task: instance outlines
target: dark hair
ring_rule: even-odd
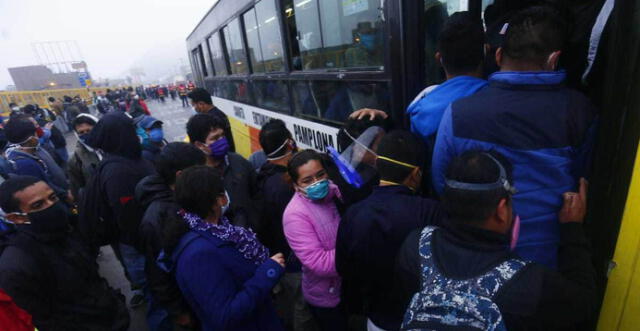
[[[523,10],[517,13],[510,19],[502,47],[505,56],[513,60],[530,62],[537,64],[544,64],[551,53],[562,49],[564,45],[568,33],[566,24],[558,12],[550,7],[544,6],[535,6]]]
[[[15,197],[15,193],[19,192],[30,186],[43,180],[36,177],[30,176],[16,176],[12,177],[0,184],[0,208],[6,213],[20,212],[20,202]]]
[[[190,99],[194,102],[204,102],[204,103],[212,105],[213,104],[211,96],[209,92],[203,88],[194,88],[194,89],[186,95]]]
[[[174,184],[176,179],[176,172],[192,166],[201,165],[205,164],[206,160],[205,156],[200,149],[190,144],[182,142],[172,142],[165,146],[155,160],[155,168],[157,172],[167,185]]]
[[[451,188],[445,185],[442,201],[443,206],[449,215],[450,219],[456,221],[482,223],[495,211],[501,199],[511,196],[504,188],[498,188],[494,190],[482,191],[474,191],[457,189]],[[453,160],[448,167],[446,175],[447,179],[465,183],[494,183],[499,179],[500,173],[498,165],[486,154],[489,154],[499,161],[504,168],[509,182],[513,184],[511,163],[499,153],[493,151],[489,152],[476,150],[471,150],[465,152]]]
[[[11,117],[4,127],[5,133],[7,140],[11,143],[20,143],[24,141],[29,137],[34,135],[36,131],[36,127],[29,116],[21,114]]]
[[[219,128],[224,130],[226,126],[223,119],[216,115],[212,114],[197,114],[192,116],[187,123],[186,129],[191,143],[200,142],[204,142],[211,131]]]
[[[213,168],[208,166],[201,165],[188,168],[182,172],[176,181],[175,190],[176,201],[182,208],[188,212],[196,214],[202,218],[206,218],[210,215],[212,207],[219,196],[224,194],[225,190],[222,178],[220,172]]]
[[[386,157],[404,163],[417,166],[422,168],[425,163],[426,157],[426,149],[420,139],[410,132],[401,130],[396,130],[385,135],[381,140],[377,150],[378,156]],[[381,177],[381,179],[398,183],[402,183],[411,173],[415,169],[404,166],[379,158],[376,162],[376,166]]]
[[[294,155],[289,161],[287,166],[288,168],[288,173],[293,182],[296,183],[299,178],[298,168],[313,160],[320,162],[322,166],[326,169],[325,162],[321,154],[312,149],[308,149],[299,152]]]
[[[349,147],[353,142],[352,136],[355,140],[356,139],[369,128],[373,126],[378,126],[384,128],[386,127],[386,123],[384,119],[376,117],[372,120],[367,115],[365,118],[359,119],[348,119],[339,131],[337,135],[337,142],[339,150],[343,151]]]
[[[79,115],[73,120],[72,125],[74,129],[79,125],[83,124],[87,124],[93,126],[94,126],[98,123],[96,121],[88,116],[83,116]]]
[[[16,106],[17,106],[17,104],[13,102],[11,102],[10,104],[9,102],[9,107],[12,108]]]
[[[65,102],[69,103],[73,101],[73,99],[69,96],[65,95],[64,98],[64,102]]]
[[[31,115],[35,114],[37,109],[34,105],[30,104],[27,104],[21,109],[23,113],[28,114],[26,115]]]
[[[272,119],[263,126],[259,134],[259,141],[264,153],[268,155],[275,152],[279,148],[280,148],[285,141],[293,137],[283,121],[278,119]],[[288,149],[283,148],[277,153],[269,157],[278,157],[284,155]]]
[[[48,98],[49,103],[50,102],[55,102],[55,98],[51,96]]]
[[[438,37],[437,48],[441,55],[444,68],[451,75],[459,75],[468,73],[477,69],[484,59],[484,54],[485,34],[482,21],[474,16],[469,12],[457,12],[450,16],[445,23]]]

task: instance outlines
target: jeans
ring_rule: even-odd
[[[119,243],[119,247],[123,265],[124,265],[130,281],[134,294],[143,294],[142,291],[146,284],[146,278],[144,270],[145,260],[144,256],[132,246],[123,243]]]
[[[336,307],[329,308],[325,307],[318,307],[309,305],[310,310],[316,321],[322,331],[347,331],[348,327],[348,318],[346,312],[341,304]]]

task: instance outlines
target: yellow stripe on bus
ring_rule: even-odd
[[[640,330],[640,265],[638,261],[640,257],[640,145],[639,145],[630,186],[624,212],[614,257],[616,265],[612,270],[608,278],[608,283],[598,325],[598,331],[623,330]]]

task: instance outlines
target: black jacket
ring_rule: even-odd
[[[4,289],[14,300],[16,304],[32,315],[35,326],[42,331],[102,331],[127,330],[129,323],[129,315],[122,295],[114,291],[98,273],[98,267],[94,259],[88,254],[85,246],[71,234],[48,238],[30,233],[20,229],[12,240],[18,240],[23,244],[6,247],[0,257],[0,288]]]
[[[283,166],[277,165],[267,162],[261,167],[257,177],[258,189],[262,198],[261,230],[258,234],[259,240],[269,249],[272,254],[281,253],[288,257],[291,252],[291,250],[284,235],[282,221],[283,213],[294,194],[294,190],[291,184],[285,179],[287,168]]]
[[[591,263],[588,244],[581,224],[560,224],[561,239],[560,243],[558,272],[532,262],[525,267],[499,291],[494,300],[501,312],[508,330],[570,330],[593,314],[597,307],[597,298],[594,268]],[[515,256],[508,248],[509,237],[471,226],[446,221],[443,228],[436,230],[433,235],[432,244],[435,262],[444,276],[460,279],[467,279],[477,276]],[[398,292],[407,306],[414,293],[420,290],[421,285],[420,258],[418,251],[420,232],[416,231],[408,236],[400,251],[397,262],[396,283],[400,285]]]
[[[343,293],[347,302],[358,305],[358,300],[363,300],[364,312],[377,326],[387,330],[398,330],[406,306],[391,299],[394,288],[393,278],[396,256],[407,235],[416,229],[429,225],[440,224],[445,215],[437,202],[415,195],[406,186],[377,186],[369,197],[351,206],[344,215],[339,226],[336,247],[336,265],[338,273],[343,277]]]
[[[140,235],[141,245],[145,259],[145,271],[148,286],[155,301],[164,308],[174,317],[190,311],[189,306],[184,299],[174,277],[170,274],[160,269],[156,263],[157,258],[163,246],[162,239],[164,220],[176,214],[179,208],[174,198],[173,192],[158,175],[152,175],[143,179],[136,187],[136,199],[145,210],[144,216],[140,225]]]
[[[223,181],[225,189],[229,195],[230,201],[230,209],[226,214],[234,225],[242,226],[247,228],[251,228],[256,232],[260,232],[260,203],[257,190],[256,173],[251,164],[240,155],[233,152],[229,152],[225,160],[217,168],[223,172]]]
[[[134,198],[136,185],[145,177],[154,173],[153,167],[148,161],[141,158],[134,160],[115,155],[109,154],[105,156],[102,162],[107,163],[103,168],[100,174],[102,180],[100,184],[110,209],[109,212],[117,224],[120,232],[120,241],[126,244],[133,245],[138,245],[138,231],[142,215],[142,211],[138,211],[136,206],[132,206],[131,202]]]

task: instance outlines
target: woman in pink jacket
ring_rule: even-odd
[[[336,270],[335,263],[335,246],[340,216],[335,202],[342,199],[340,192],[336,185],[330,182],[320,154],[312,150],[306,150],[296,154],[288,163],[288,172],[294,184],[296,192],[285,210],[283,217],[283,227],[286,238],[291,248],[302,264],[302,291],[320,328],[327,331],[341,331],[347,329],[347,316],[340,303],[340,294],[341,280]]]

